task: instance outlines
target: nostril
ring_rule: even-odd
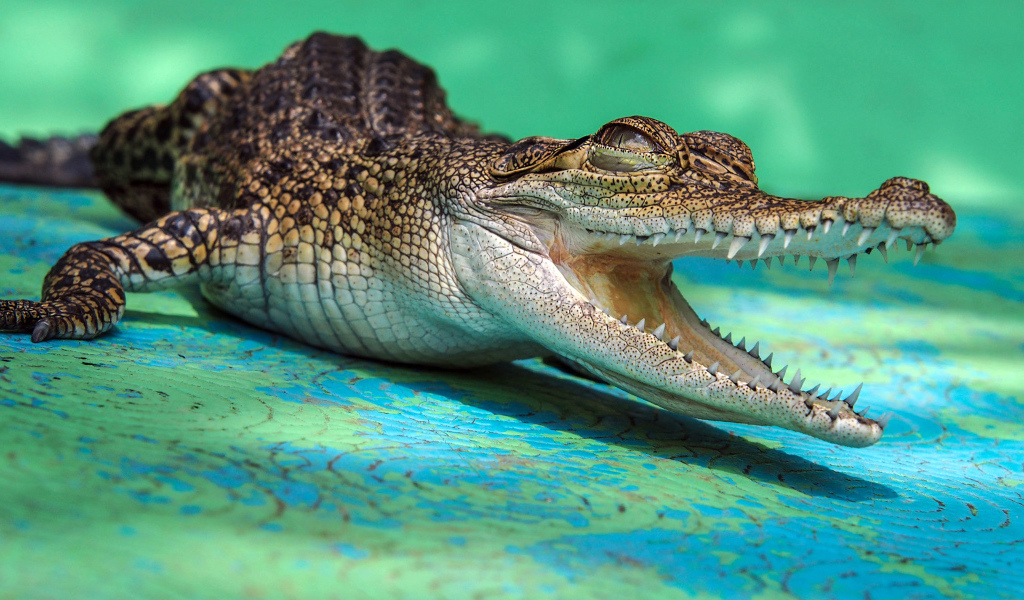
[[[929,185],[926,182],[906,177],[893,177],[882,184],[881,189],[897,186],[903,188],[916,190],[926,194],[930,193]]]

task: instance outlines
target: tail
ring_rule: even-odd
[[[71,138],[61,137],[53,137],[46,139],[21,138],[14,147],[0,140],[0,182],[18,183],[54,187],[81,188],[99,188],[90,156],[90,152],[97,142],[97,136],[89,134]]]

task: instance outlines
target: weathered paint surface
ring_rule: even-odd
[[[462,373],[403,368],[324,353],[240,324],[210,308],[193,292],[131,296],[126,318],[113,334],[91,342],[30,343],[26,336],[0,336],[0,598],[53,597],[323,598],[474,597],[644,597],[965,598],[1019,597],[1024,591],[1018,568],[1024,563],[1024,384],[1024,275],[1018,263],[1024,228],[1020,215],[966,215],[955,238],[912,268],[907,253],[896,254],[894,267],[862,260],[855,280],[840,278],[829,292],[823,270],[807,275],[804,266],[753,272],[710,262],[679,263],[676,273],[700,313],[712,321],[773,343],[776,356],[819,369],[806,375],[840,384],[867,381],[861,403],[897,413],[880,444],[862,451],[843,449],[779,430],[705,423],[670,415],[605,386],[581,382],[532,361]],[[35,297],[47,269],[70,244],[127,230],[131,224],[97,197],[0,187],[0,297]]]

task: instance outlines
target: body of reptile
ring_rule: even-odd
[[[759,355],[758,346],[722,338],[697,317],[671,280],[671,260],[688,254],[752,262],[791,255],[825,260],[833,276],[838,262],[904,240],[919,247],[945,239],[955,227],[955,213],[920,181],[895,177],[863,199],[832,197],[813,203],[774,197],[758,190],[751,153],[740,140],[715,132],[678,133],[659,121],[641,117],[621,118],[578,140],[530,137],[514,143],[484,134],[451,114],[432,71],[395,51],[371,52],[356,38],[317,34],[288,48],[280,59],[256,71],[220,70],[199,76],[169,105],[126,113],[106,126],[91,154],[96,183],[124,209],[148,224],[128,234],[72,247],[47,276],[41,301],[2,301],[0,327],[32,332],[32,340],[93,337],[113,327],[124,311],[124,291],[146,291],[197,283],[209,301],[246,321],[337,352],[398,362],[458,367],[553,354],[575,367],[676,412],[707,419],[782,426],[845,445],[864,446],[879,439],[885,424],[853,412],[855,397],[843,399],[805,390],[798,370],[788,385]]]

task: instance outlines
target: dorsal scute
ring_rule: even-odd
[[[360,38],[333,35],[319,32],[287,48],[279,60],[260,70],[254,81],[254,92],[267,113],[277,113],[278,118],[294,121],[299,113],[304,127],[328,140],[348,141],[381,137],[408,136],[433,133],[449,137],[477,137],[479,133],[475,125],[457,119],[447,106],[444,91],[439,85],[433,70],[411,59],[397,50],[378,52],[369,49]]]

